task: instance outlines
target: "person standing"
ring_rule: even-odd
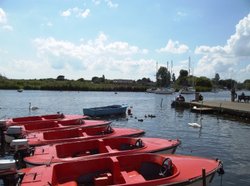
[[[236,97],[237,97],[237,95],[235,91],[235,90],[234,86],[231,91],[231,101],[234,102]]]

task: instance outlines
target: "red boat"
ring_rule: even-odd
[[[51,121],[48,121],[36,122],[20,126],[23,133],[25,134],[33,132],[45,131],[56,130],[60,130],[69,128],[84,127],[94,127],[104,125],[108,125],[112,123],[110,121],[98,120],[92,120],[76,119],[72,119],[70,120]]]
[[[44,121],[62,121],[76,119],[84,119],[88,118],[88,116],[82,115],[65,115],[61,113],[61,114],[42,115],[40,116],[30,116],[24,117],[10,118],[0,122],[6,125],[6,127],[14,125],[26,125],[32,123],[36,123],[36,122],[40,123]]]
[[[151,186],[160,185],[183,186],[190,185],[194,186],[201,185],[206,185],[210,183],[217,171],[222,172],[222,165],[219,160],[215,160],[189,156],[164,154],[147,154],[141,153],[137,154],[120,156],[104,157],[96,159],[75,161],[64,163],[57,163],[49,165],[32,167],[32,168],[21,169],[20,172],[24,174],[20,185],[25,186],[49,185],[58,186],[96,185],[108,185],[145,186],[143,185]]]
[[[28,144],[31,146],[39,146],[43,145],[59,143],[66,142],[83,140],[87,140],[99,138],[113,137],[124,136],[137,136],[141,135],[145,133],[144,131],[139,129],[119,128],[113,128],[110,126],[101,126],[97,127],[86,128],[82,127],[70,129],[55,131],[37,132],[31,133],[26,135],[26,139],[28,139]]]
[[[179,140],[173,140],[154,138],[144,138],[120,137],[115,138],[111,138],[97,139],[85,141],[71,142],[59,144],[50,145],[35,147],[34,151],[30,157],[23,158],[27,165],[42,165],[50,163],[62,162],[77,161],[85,159],[100,158],[98,157],[109,156],[120,155],[124,154],[152,152],[166,153],[174,153],[180,142]]]

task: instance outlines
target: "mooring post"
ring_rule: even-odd
[[[203,184],[201,185],[206,186],[206,170],[204,169],[202,169],[202,178]]]
[[[5,154],[5,141],[4,130],[4,126],[0,124],[0,139],[1,147],[0,152],[1,156],[4,156]]]

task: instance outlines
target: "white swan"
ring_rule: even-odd
[[[29,101],[29,110],[37,110],[39,108],[35,106],[31,106],[31,103]]]
[[[202,121],[203,118],[200,118],[200,122],[201,124],[195,123],[188,123],[189,126],[196,128],[202,128]]]
[[[202,126],[200,124],[196,123],[188,123],[189,126],[196,128],[201,128]]]

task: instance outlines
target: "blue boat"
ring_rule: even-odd
[[[100,107],[86,108],[83,109],[84,116],[85,115],[93,117],[105,116],[112,115],[121,115],[126,113],[127,105],[121,104],[123,105],[112,105]]]

